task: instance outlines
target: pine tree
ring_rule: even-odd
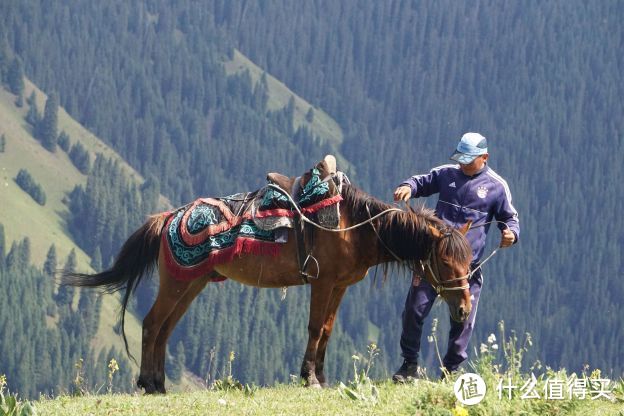
[[[314,111],[312,106],[311,105],[305,117],[307,122],[310,123],[312,123],[314,120]]]
[[[77,257],[76,252],[74,248],[73,247],[69,254],[65,263],[64,270],[66,272],[74,272],[76,271],[77,263]]]
[[[74,287],[67,285],[61,285],[58,290],[56,297],[56,301],[59,306],[71,305],[74,297],[75,289]],[[71,273],[76,271],[77,262],[75,249],[72,249],[66,260],[63,271],[67,273]]]
[[[41,186],[37,183],[34,180],[28,171],[24,169],[20,169],[15,179],[15,182],[38,203],[41,205],[45,205],[46,201],[46,195]]]
[[[57,253],[56,249],[55,244],[52,244],[49,249],[44,263],[43,270],[47,277],[54,277],[57,267]]]
[[[6,244],[5,239],[5,233],[3,224],[0,223],[0,268],[1,270],[4,265],[5,259],[5,249],[6,251],[5,244]]]
[[[11,62],[10,55],[11,55],[9,46],[7,40],[5,36],[1,36],[0,39],[0,84],[7,83],[8,73],[10,65],[10,60]]]
[[[27,101],[29,108],[27,114],[25,118],[28,123],[33,127],[34,136],[37,137],[39,125],[41,121],[41,115],[38,109],[34,90],[30,97]]]
[[[62,131],[59,135],[57,141],[57,142],[59,146],[64,152],[68,153],[70,149],[71,144],[69,135],[64,131]]]
[[[74,165],[80,172],[84,174],[88,174],[91,170],[91,161],[89,153],[85,147],[79,142],[77,142],[70,148],[69,155],[70,159]]]
[[[31,243],[29,237],[25,237],[19,244],[18,253],[18,264],[22,265],[23,269],[30,266],[31,250]]]
[[[14,58],[10,66],[8,74],[8,78],[7,82],[9,86],[10,91],[14,94],[18,96],[22,96],[24,89],[24,77],[23,64],[19,58]]]
[[[102,269],[102,258],[101,251],[99,245],[95,247],[95,249],[91,262],[91,266],[96,272],[100,272]]]
[[[40,123],[39,134],[39,138],[42,144],[48,151],[53,152],[56,150],[58,135],[58,115],[59,103],[57,93],[52,93],[48,98],[45,106],[43,118]]]

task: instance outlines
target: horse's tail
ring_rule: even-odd
[[[169,213],[162,213],[150,216],[147,222],[132,234],[122,247],[113,264],[109,269],[97,274],[86,274],[65,272],[61,277],[61,284],[84,287],[102,287],[106,293],[112,293],[125,288],[122,298],[122,305],[120,313],[121,332],[128,355],[133,358],[129,351],[128,344],[124,330],[125,318],[125,313],[130,296],[134,291],[143,277],[151,274],[158,259],[161,233]]]

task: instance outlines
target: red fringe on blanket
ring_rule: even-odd
[[[168,271],[174,279],[181,281],[189,281],[210,273],[216,265],[228,262],[232,260],[237,256],[245,254],[272,256],[274,257],[278,255],[282,244],[273,242],[261,241],[243,237],[237,238],[232,246],[227,248],[211,252],[207,258],[197,265],[190,267],[186,267],[176,262],[172,254],[167,241],[166,233],[162,233],[162,246],[165,262]],[[214,282],[225,280],[227,278],[214,278]]]

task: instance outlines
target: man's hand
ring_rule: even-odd
[[[412,191],[410,187],[408,186],[400,186],[395,190],[394,195],[394,200],[397,201],[408,201],[411,196]]]
[[[515,241],[515,235],[512,231],[508,229],[504,229],[501,234],[501,241],[500,246],[501,248],[505,248],[511,246]]]

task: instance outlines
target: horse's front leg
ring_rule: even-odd
[[[311,283],[311,292],[310,311],[308,329],[309,337],[301,369],[301,377],[305,380],[306,386],[317,388],[321,387],[320,383],[316,376],[316,372],[315,368],[317,355],[318,346],[322,335],[325,317],[333,287],[321,278]]]
[[[322,333],[316,354],[315,373],[317,379],[322,387],[329,387],[324,373],[324,363],[325,355],[329,339],[331,335],[336,318],[338,309],[345,292],[346,292],[346,287],[335,288],[332,292],[326,314]]]

